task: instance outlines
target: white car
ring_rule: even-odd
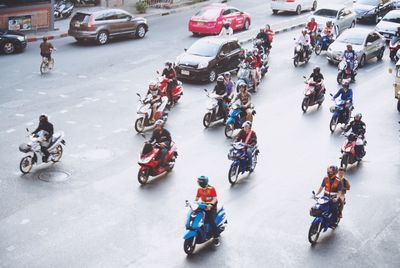
[[[334,28],[334,35],[337,36],[346,29],[355,27],[357,16],[353,11],[346,7],[333,5],[334,6],[325,7],[318,10],[311,15],[309,19],[314,18],[318,25],[318,29],[323,30],[325,27],[327,21],[332,21]]]
[[[381,34],[388,40],[390,40],[393,35],[397,32],[397,30],[400,26],[400,10],[392,10],[384,16],[376,26],[375,29],[377,31]]]
[[[274,15],[278,13],[278,11],[287,11],[296,12],[296,14],[300,15],[303,10],[316,10],[317,6],[317,0],[271,0],[271,5],[270,5]]]

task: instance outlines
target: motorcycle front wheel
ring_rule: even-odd
[[[212,119],[212,114],[209,112],[205,114],[203,120],[203,124],[205,128],[208,128],[210,126]]]
[[[229,170],[228,177],[229,182],[233,185],[237,182],[239,174],[239,170],[240,166],[234,166],[232,164]]]
[[[297,55],[295,58],[294,56],[293,63],[295,67],[298,67],[299,63],[299,60]]]
[[[341,161],[340,166],[345,169],[347,169],[347,168],[349,161],[349,156],[347,153],[343,155]]]
[[[252,168],[250,172],[250,173],[254,172],[255,169],[257,164],[257,155],[256,153],[253,157],[252,164],[251,168]]]
[[[344,72],[339,72],[337,76],[337,82],[340,86],[342,84],[344,77]]]
[[[144,124],[144,118],[142,117],[140,118],[138,118],[135,122],[135,129],[138,133],[142,133],[143,132],[145,127]]]
[[[51,160],[51,161],[55,163],[55,162],[59,162],[63,154],[63,147],[60,145],[59,145],[55,148],[55,152],[52,154],[53,156]]]
[[[226,137],[228,138],[232,138],[233,137],[234,127],[234,126],[231,122],[229,125],[228,123],[225,127],[225,131],[224,132]]]
[[[320,54],[322,50],[322,46],[318,44],[315,46],[315,47],[314,51],[316,55],[320,55]]]
[[[309,98],[304,98],[302,102],[301,108],[303,112],[306,112],[309,106]]]
[[[138,175],[138,179],[139,183],[143,185],[146,184],[149,178],[149,171],[148,169],[144,171],[139,170]]]
[[[320,232],[320,228],[321,222],[316,223],[318,224],[312,224],[309,229],[308,238],[309,242],[313,245],[315,245],[316,244],[319,237]]]
[[[22,158],[20,162],[20,171],[24,174],[26,174],[30,172],[33,166],[32,159],[32,157],[30,156],[26,156]]]
[[[338,118],[336,118],[336,119],[332,117],[331,122],[330,120],[330,124],[329,128],[330,126],[330,131],[333,133],[336,129],[338,122]]]
[[[195,243],[195,237],[191,237],[191,238],[185,240],[184,243],[184,250],[187,255],[191,255],[194,252],[196,244]]]

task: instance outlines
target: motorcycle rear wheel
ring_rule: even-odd
[[[143,171],[143,172],[139,170],[138,175],[138,179],[139,183],[143,185],[146,184],[149,178],[149,170],[147,170]]]
[[[309,105],[309,98],[304,98],[302,102],[302,103],[301,107],[303,112],[305,113],[308,109]]]
[[[313,245],[315,245],[316,244],[320,234],[320,227],[321,223],[319,222],[316,224],[312,224],[309,229],[308,238],[309,242]]]
[[[234,126],[231,122],[230,124],[226,124],[224,134],[225,132],[225,136],[228,138],[232,138],[233,137],[234,127]]]
[[[256,153],[253,157],[251,170],[250,173],[254,172],[255,169],[257,164],[257,155]]]
[[[320,54],[322,50],[322,46],[318,44],[315,46],[315,51],[314,51],[316,55],[320,55]]]
[[[30,172],[33,166],[32,159],[32,157],[30,156],[26,156],[22,158],[20,162],[20,171],[24,174],[26,174]]]
[[[55,163],[60,161],[61,158],[63,154],[63,147],[60,145],[58,145],[55,149],[55,153],[53,153],[53,157],[52,157],[51,161]]]
[[[333,133],[336,129],[338,122],[338,118],[334,119],[333,117],[330,122],[330,131]]]
[[[210,126],[211,122],[212,114],[209,112],[205,114],[203,120],[203,124],[205,128],[208,128]]]
[[[349,156],[347,153],[343,155],[341,161],[340,166],[346,170],[349,162]]]
[[[185,240],[184,243],[184,250],[187,255],[189,255],[193,254],[193,253],[195,249],[196,244],[195,243],[195,237],[191,237],[191,238]]]
[[[144,118],[142,117],[140,118],[138,118],[135,122],[135,129],[138,133],[142,133],[143,132],[145,128],[144,123]]]
[[[299,63],[299,61],[298,57],[296,57],[293,59],[293,63],[295,67],[298,67]]]
[[[239,168],[240,168],[239,166],[235,166],[231,165],[230,170],[229,168],[228,179],[232,186],[233,185],[237,182],[239,174]]]
[[[337,82],[340,86],[342,83],[344,78],[344,74],[345,73],[341,72],[339,73],[338,73],[337,78]]]

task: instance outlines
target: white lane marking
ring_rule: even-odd
[[[18,113],[16,114],[15,115],[15,116],[20,117],[24,117],[24,114],[20,114]]]
[[[38,94],[42,95],[46,95],[48,93],[41,91],[39,91]]]
[[[19,223],[22,225],[24,225],[30,222],[30,219],[24,219]]]
[[[62,98],[67,98],[69,96],[62,94],[58,95]]]
[[[48,232],[48,230],[46,229],[41,230],[38,234],[41,236],[43,236],[47,234]]]
[[[66,123],[71,124],[76,124],[76,121],[66,121]]]
[[[59,112],[63,114],[68,112],[68,110],[64,110],[66,109],[62,110]]]
[[[81,144],[76,147],[81,148],[87,147],[87,145],[85,144]]]
[[[94,126],[94,127],[99,128],[103,127],[101,126],[103,125],[97,124],[95,125]]]
[[[75,105],[76,108],[80,108],[84,106],[81,102],[80,104]]]
[[[8,252],[9,251],[10,252],[15,250],[17,248],[13,245],[10,246],[6,248]]]
[[[17,131],[14,129],[10,129],[6,130],[6,133],[11,133]]]
[[[131,80],[127,79],[125,79],[121,81],[125,82],[131,82]]]
[[[29,126],[35,125],[34,124],[33,122],[28,122],[24,125]]]
[[[79,75],[78,78],[85,79],[89,77],[85,75]]]
[[[23,92],[24,90],[20,88],[16,89],[14,89],[18,92]]]

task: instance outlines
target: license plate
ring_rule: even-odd
[[[204,25],[204,22],[197,22],[197,25],[200,26]]]
[[[80,27],[80,23],[78,22],[79,21],[75,22],[74,26],[76,27]]]
[[[186,70],[181,70],[181,74],[184,75],[190,75],[190,72]]]

